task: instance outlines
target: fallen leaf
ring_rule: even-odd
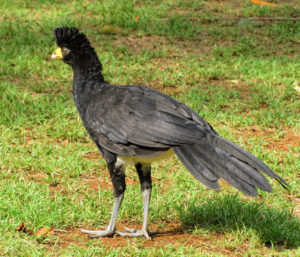
[[[271,6],[275,7],[278,5],[274,3],[271,3],[259,0],[251,0],[251,2],[259,5],[267,6]]]
[[[134,18],[137,23],[139,19],[138,16],[134,16],[136,17]]]
[[[16,230],[18,231],[22,231],[24,229],[25,225],[26,224],[22,222],[17,228]]]
[[[43,227],[45,228],[41,228],[37,231],[36,232],[35,234],[37,237],[46,236],[54,235],[54,228],[52,227]]]
[[[16,231],[22,232],[27,234],[32,235],[33,233],[33,231],[32,230],[28,230],[26,227],[24,222],[22,222],[16,229]]]

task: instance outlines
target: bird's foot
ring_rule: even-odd
[[[103,230],[91,230],[79,229],[84,233],[89,234],[88,237],[91,238],[95,238],[104,237],[113,236],[116,232],[113,230],[107,230],[109,229]]]
[[[148,230],[139,230],[127,228],[125,227],[124,229],[128,232],[115,231],[115,233],[121,236],[126,237],[135,237],[144,236],[147,240],[151,240],[152,238],[149,236],[152,235],[157,234],[157,231],[153,232],[149,232]]]

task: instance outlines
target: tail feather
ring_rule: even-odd
[[[260,172],[263,172],[272,178],[276,178],[284,188],[288,188],[287,183],[266,165],[254,156],[231,142],[224,139],[216,135],[208,135],[207,137],[202,139],[199,143],[192,145],[186,145],[174,148],[175,153],[188,170],[199,180],[206,185],[214,181],[212,185],[216,185],[218,178],[222,178],[244,193],[251,196],[257,196],[257,187],[265,191],[271,192],[273,190],[267,180]],[[201,179],[198,178],[200,174]]]
[[[249,183],[245,182],[246,181],[240,178],[242,177],[235,175],[237,174],[232,173],[232,171],[220,166],[221,165],[217,165],[219,173],[220,173],[221,177],[236,188],[241,191],[247,195],[252,196],[257,196],[257,191],[255,186]]]
[[[246,183],[240,178],[232,173],[225,167],[221,164],[223,161],[220,157],[216,160],[212,153],[213,152],[208,152],[206,148],[203,144],[200,145],[186,146],[182,146],[178,148],[173,148],[176,154],[184,165],[192,174],[196,178],[203,183],[200,179],[197,178],[197,175],[201,172],[202,176],[208,179],[202,171],[196,170],[195,172],[195,166],[192,173],[190,167],[192,166],[191,157],[194,158],[192,155],[196,153],[198,157],[197,161],[202,163],[204,167],[218,178],[222,178],[241,191],[248,195],[255,196],[257,195],[257,191],[253,185]],[[184,155],[185,159],[181,158],[182,154]],[[204,150],[200,153],[200,149]]]
[[[226,166],[227,170],[228,170],[234,175],[240,178],[244,181],[265,191],[271,192],[273,190],[272,189],[267,180],[264,176],[259,173],[259,171],[253,168],[246,163],[241,161],[238,159],[232,156],[224,155],[226,156],[222,156],[227,159]],[[220,152],[219,150],[218,153]],[[227,153],[222,153],[225,154]]]
[[[263,172],[272,178],[277,178],[281,180],[284,184],[288,185],[283,179],[270,169],[267,165],[251,154],[244,149],[225,139],[221,137],[217,136],[210,136],[210,143],[215,146],[215,147],[225,151],[226,152],[240,160],[248,164],[257,170],[258,170]]]
[[[179,151],[178,148],[174,148],[175,153],[184,165],[196,179],[197,179],[202,183],[207,186],[213,189],[219,189],[218,179],[219,178],[213,175],[199,160],[192,155],[190,155],[189,151],[185,149],[181,148]]]
[[[275,180],[279,183],[280,183],[281,186],[285,189],[289,191],[291,190],[290,186],[281,178],[279,177],[278,179],[276,176]]]

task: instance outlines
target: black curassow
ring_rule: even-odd
[[[109,224],[105,230],[82,230],[82,232],[87,233],[92,237],[110,236],[116,234],[123,236],[143,236],[150,241],[152,235],[148,230],[148,215],[152,184],[151,179],[151,162],[165,158],[174,153],[193,176],[205,185],[213,189],[219,189],[218,179],[222,178],[247,195],[257,196],[257,188],[271,193],[272,188],[261,172],[277,180],[283,187],[288,188],[287,183],[260,160],[233,143],[219,136],[209,124],[193,110],[184,104],[156,90],[142,86],[124,86],[112,85],[105,81],[101,73],[102,65],[98,58],[87,37],[76,28],[64,26],[54,29],[54,38],[59,47],[52,55],[52,59],[61,59],[66,63],[72,66],[74,75],[73,82],[73,92],[74,100],[80,116],[89,135],[101,152],[107,163],[112,181],[115,200],[111,218]],[[116,231],[115,226],[119,208],[122,202],[126,186],[125,181],[125,168],[127,164],[135,165],[140,181],[144,207],[144,217],[141,230],[135,230],[126,228],[127,232]]]

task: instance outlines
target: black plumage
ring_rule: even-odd
[[[54,29],[54,37],[63,54],[59,57],[54,53],[53,58],[60,58],[65,62],[72,66],[74,74],[73,89],[74,100],[83,123],[88,133],[99,149],[107,162],[114,189],[115,202],[111,219],[105,231],[94,231],[82,230],[93,237],[108,236],[116,233],[123,236],[144,236],[150,240],[147,224],[149,204],[151,192],[151,162],[157,159],[163,158],[174,151],[180,160],[193,176],[208,187],[215,189],[219,188],[218,179],[222,178],[247,195],[257,196],[257,188],[270,192],[273,190],[261,172],[279,181],[284,188],[289,187],[286,182],[261,161],[243,149],[219,136],[211,126],[193,110],[184,104],[156,90],[142,86],[123,86],[111,85],[105,81],[101,73],[102,66],[95,52],[85,35],[80,33],[78,29],[65,26]],[[119,208],[122,202],[126,187],[124,170],[127,163],[133,163],[136,167],[140,180],[144,203],[144,220],[142,229],[137,231],[128,229],[128,232],[115,231],[115,224]]]

